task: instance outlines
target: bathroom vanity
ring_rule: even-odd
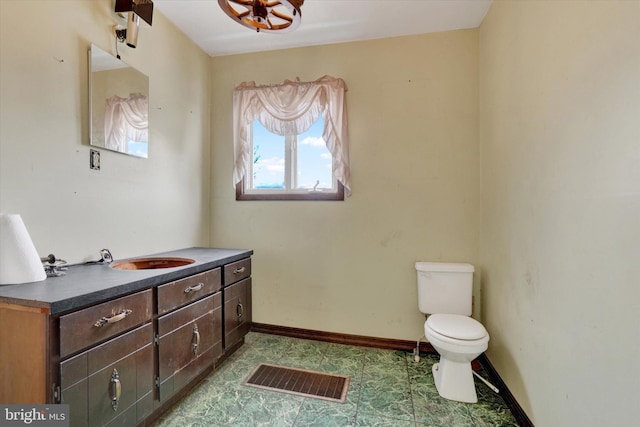
[[[121,270],[102,264],[70,266],[65,276],[49,278],[42,282],[0,287],[0,402],[30,404],[62,403],[70,405],[71,426],[143,425],[173,404],[242,344],[251,324],[251,250],[190,248],[152,256],[194,260],[191,264],[166,268],[148,267],[136,270]]]

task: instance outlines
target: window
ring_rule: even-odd
[[[133,93],[127,98],[122,98],[116,95],[106,99],[105,108],[105,140],[104,142],[105,148],[130,154],[140,157],[148,157],[148,99],[143,93]]]
[[[333,157],[322,137],[324,122],[321,117],[306,131],[299,135],[292,134],[283,136],[275,134],[266,129],[258,120],[254,121],[252,128],[252,147],[253,159],[250,170],[241,184],[242,199],[298,199],[343,200],[344,194],[342,186],[333,175]]]
[[[267,86],[256,86],[254,82],[240,84],[234,92],[234,152],[235,156],[234,179],[237,200],[343,200],[345,192],[349,195],[349,158],[346,134],[346,118],[344,104],[344,81],[326,76],[316,81],[308,83],[286,81],[283,85]]]

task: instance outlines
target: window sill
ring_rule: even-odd
[[[335,193],[321,192],[295,193],[282,193],[258,194],[252,193],[248,194],[244,192],[244,186],[242,181],[236,185],[236,200],[239,201],[344,201],[344,188],[342,184],[338,182],[338,188]]]

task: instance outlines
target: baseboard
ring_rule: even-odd
[[[483,353],[479,358],[482,365],[490,378],[490,382],[498,388],[503,399],[511,411],[519,426],[524,427],[534,427],[534,425],[522,408],[518,403],[515,398],[501,378],[485,354]]]
[[[305,329],[258,323],[252,323],[251,331],[270,334],[342,344],[393,350],[413,351],[416,345],[416,341],[401,340],[339,333]],[[478,359],[487,372],[491,381],[500,391],[501,395],[520,426],[525,427],[535,427],[500,377],[486,356],[482,354]],[[438,354],[428,342],[420,342],[420,353]]]
[[[413,351],[416,346],[416,341],[400,340],[339,333],[312,330],[281,326],[258,323],[253,323],[251,331],[304,339],[359,346],[393,350],[398,350]],[[420,351],[426,353],[437,354],[432,346],[426,342],[420,342]]]

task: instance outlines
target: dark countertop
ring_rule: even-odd
[[[48,313],[53,315],[131,293],[140,290],[179,279],[199,273],[251,256],[253,250],[234,249],[202,248],[197,247],[147,255],[143,255],[133,258],[153,257],[158,256],[188,258],[194,259],[195,263],[180,267],[142,270],[117,270],[105,264],[81,264],[69,266],[65,276],[49,277],[44,281],[13,285],[0,286],[0,303],[8,303],[47,309]]]

